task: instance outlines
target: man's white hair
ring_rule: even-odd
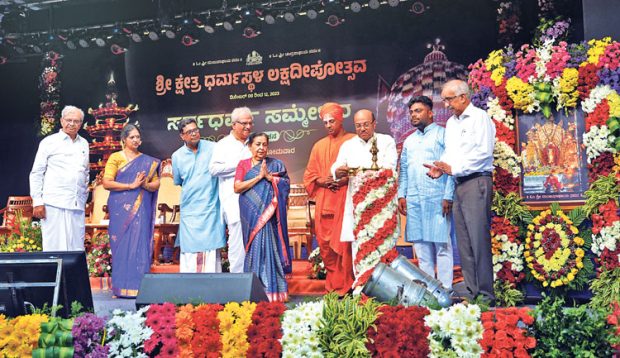
[[[455,95],[460,95],[464,94],[468,98],[470,98],[470,89],[467,83],[466,82],[461,80],[455,79],[456,80],[451,80],[445,83],[442,89],[449,88],[453,90]]]
[[[250,116],[253,120],[253,116],[251,110],[247,107],[238,107],[233,110],[231,114],[231,118],[233,122],[238,122],[242,115],[246,114]]]
[[[73,112],[78,112],[80,115],[83,122],[84,119],[84,112],[79,108],[75,106],[69,105],[68,105],[64,107],[61,112],[61,118],[64,118],[68,113]]]

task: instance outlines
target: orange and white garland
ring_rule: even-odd
[[[397,206],[397,196],[398,182],[394,171],[390,169],[381,169],[377,171],[368,170],[359,173],[350,180],[353,190],[353,213],[355,244],[356,250],[354,260],[354,265],[356,277],[353,287],[362,287],[368,280],[377,264],[381,262],[388,264],[395,259],[398,254],[395,248],[399,233]]]

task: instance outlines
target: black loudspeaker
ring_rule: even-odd
[[[249,301],[255,302],[268,301],[263,285],[254,273],[180,273],[176,274],[146,274],[142,280],[140,290],[135,302],[137,309],[150,304],[170,302],[176,304],[197,303],[221,303]]]

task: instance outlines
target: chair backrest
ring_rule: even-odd
[[[90,223],[95,224],[100,224],[103,219],[104,221],[106,214],[103,209],[104,205],[107,205],[107,203],[110,192],[104,188],[102,183],[98,182],[93,188],[92,193],[92,204],[93,202],[92,212],[90,218]]]
[[[33,214],[33,202],[31,196],[9,196],[7,201],[7,205],[4,211],[3,220],[3,226],[6,226],[12,222],[16,216],[18,211],[21,212],[22,218],[24,220],[31,221]]]
[[[181,186],[175,185],[173,181],[171,159],[162,160],[161,166],[160,183],[159,193],[158,191],[157,207],[162,203],[168,205],[171,209],[176,205],[180,205]],[[179,222],[180,215],[175,215],[171,212],[167,212],[165,220],[166,223]]]
[[[308,229],[310,225],[307,208],[308,202],[308,195],[303,184],[291,184],[290,189],[288,205],[287,220],[289,231],[292,229]]]

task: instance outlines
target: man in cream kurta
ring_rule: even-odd
[[[354,122],[357,135],[343,143],[340,149],[336,160],[331,168],[332,175],[337,179],[347,176],[349,168],[370,168],[372,164],[372,155],[370,151],[373,141],[376,140],[378,150],[377,157],[377,163],[380,168],[391,169],[395,171],[397,162],[397,154],[395,141],[391,136],[379,133],[375,133],[376,121],[372,112],[364,109],[357,112],[354,116]],[[354,234],[353,203],[352,199],[353,193],[353,188],[349,184],[347,192],[341,234],[341,241],[354,241]],[[357,246],[353,242],[353,257],[355,257],[357,250]]]
[[[216,143],[209,169],[210,175],[218,177],[219,183],[219,196],[223,219],[228,228],[228,255],[231,273],[242,273],[244,268],[245,250],[243,243],[243,234],[240,220],[239,201],[239,194],[234,193],[234,178],[237,167],[241,160],[249,158],[251,154],[247,145],[247,139],[251,132],[253,124],[253,118],[250,109],[246,107],[234,108],[231,115],[232,127],[231,133]]]
[[[85,224],[85,204],[88,194],[89,168],[89,149],[87,141],[82,137],[78,135],[84,116],[83,111],[73,106],[67,106],[62,110],[61,121],[62,129],[58,132],[43,139],[40,143],[30,175],[30,194],[33,199],[33,216],[41,219],[42,239],[42,251],[84,251]]]

